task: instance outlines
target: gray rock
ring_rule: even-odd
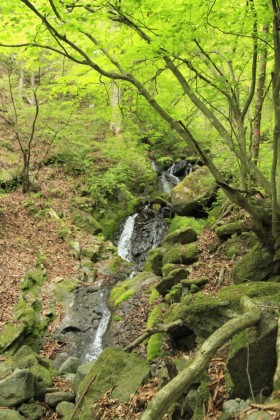
[[[74,402],[75,398],[74,394],[69,392],[68,392],[58,391],[60,392],[48,393],[45,396],[45,402],[46,402],[48,406],[55,408],[60,402],[65,401],[70,402]]]
[[[0,420],[25,420],[25,417],[21,416],[17,411],[4,408],[1,408],[0,411]]]
[[[79,366],[77,370],[73,384],[73,389],[76,394],[77,394],[78,390],[78,388],[81,382],[85,377],[90,372],[92,368],[95,363],[95,360],[92,361],[87,363]]]
[[[11,375],[0,381],[0,406],[9,407],[17,405],[33,397],[34,395],[34,378],[29,369],[25,369],[21,370],[17,368]]]
[[[56,408],[56,413],[61,417],[63,417],[70,416],[72,412],[73,412],[75,408],[75,404],[70,402],[64,401],[63,401],[59,403]]]
[[[59,372],[62,376],[63,375],[70,373],[76,373],[77,370],[79,365],[79,360],[77,357],[71,356],[63,363],[59,369]]]

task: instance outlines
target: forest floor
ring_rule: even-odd
[[[89,239],[87,234],[76,230],[71,224],[69,216],[73,198],[75,194],[75,184],[81,182],[79,178],[66,175],[61,167],[52,165],[43,168],[40,174],[40,193],[23,194],[20,190],[2,195],[0,205],[0,230],[1,234],[0,243],[1,262],[0,273],[0,333],[6,323],[13,320],[13,313],[19,294],[21,280],[39,263],[44,263],[48,283],[54,282],[59,278],[70,279],[77,278],[78,272],[77,261],[74,257],[69,246],[59,235],[59,221],[52,217],[45,209],[52,208],[58,214],[63,214],[63,220],[84,245]],[[203,291],[207,294],[211,294],[216,292],[222,287],[231,283],[230,271],[235,260],[230,260],[226,257],[221,243],[211,229],[207,228],[199,235],[198,244],[201,252],[197,263],[192,266],[190,277],[208,276],[209,282]],[[142,296],[140,301],[136,293],[132,300],[131,310],[127,313],[124,321],[126,325],[121,338],[121,344],[124,346],[143,333],[151,306]],[[211,364],[209,370],[211,392],[213,396],[205,410],[205,418],[217,418],[225,394],[224,377],[224,365],[223,358],[217,357]],[[100,419],[110,419],[117,406],[108,401],[108,396],[95,406],[97,410],[104,411]],[[157,382],[151,382],[140,390],[137,396],[138,400],[148,402],[157,391]],[[132,412],[132,417],[118,417],[121,418],[137,418],[135,410],[136,404],[135,395],[128,407],[122,409]],[[42,296],[43,306],[47,307],[49,300],[53,298],[46,294]],[[215,252],[209,253],[210,246],[219,242],[219,246]],[[139,353],[144,355],[145,350],[143,346]],[[62,317],[62,308],[58,312]],[[221,278],[221,269],[224,274]]]

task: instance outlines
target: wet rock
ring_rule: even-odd
[[[13,373],[4,379],[0,381],[0,406],[8,407],[15,406],[33,397],[34,395],[34,378],[29,369],[25,369],[21,370],[17,368]]]
[[[69,392],[58,391],[60,392],[47,393],[45,396],[45,401],[47,405],[53,408],[55,408],[60,402],[65,401],[70,402],[74,402],[75,398],[74,394]]]
[[[91,286],[83,287],[79,287],[74,290],[74,298],[65,317],[62,322],[59,331],[55,336],[56,339],[64,343],[64,352],[59,354],[55,361],[55,366],[59,367],[71,356],[77,357],[82,364],[88,352],[89,347],[93,341],[98,327],[106,308],[107,296],[107,289],[101,286]]]

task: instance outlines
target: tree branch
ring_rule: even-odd
[[[181,372],[165,386],[160,390],[149,405],[147,409],[142,416],[140,420],[156,420],[161,419],[171,405],[179,400],[187,392],[189,388],[195,381],[199,380],[201,376],[218,349],[226,343],[232,337],[243,330],[258,324],[260,320],[261,315],[260,311],[254,303],[248,297],[244,296],[241,300],[241,304],[246,311],[245,313],[227,322],[210,336],[203,344],[200,349],[196,354],[191,364]]]

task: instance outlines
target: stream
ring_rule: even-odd
[[[77,357],[81,363],[84,363],[96,360],[103,350],[104,342],[104,335],[107,330],[111,315],[107,305],[108,289],[101,285],[90,285],[86,286],[78,286],[72,293],[72,300],[69,305],[67,313],[62,322],[59,331],[55,337],[66,351],[60,353],[55,361],[56,366],[60,366],[68,357],[73,356]],[[168,215],[163,208],[155,210],[149,202],[141,207],[133,214],[126,219],[119,237],[118,244],[118,255],[125,260],[134,263],[134,275],[143,268],[149,250],[159,246],[167,230],[165,221],[165,217],[170,217],[170,208]],[[158,179],[159,191],[170,194],[171,189],[181,181],[186,175],[192,171],[192,166],[184,160],[174,163],[164,171],[159,171],[155,163],[153,166],[158,175]]]

